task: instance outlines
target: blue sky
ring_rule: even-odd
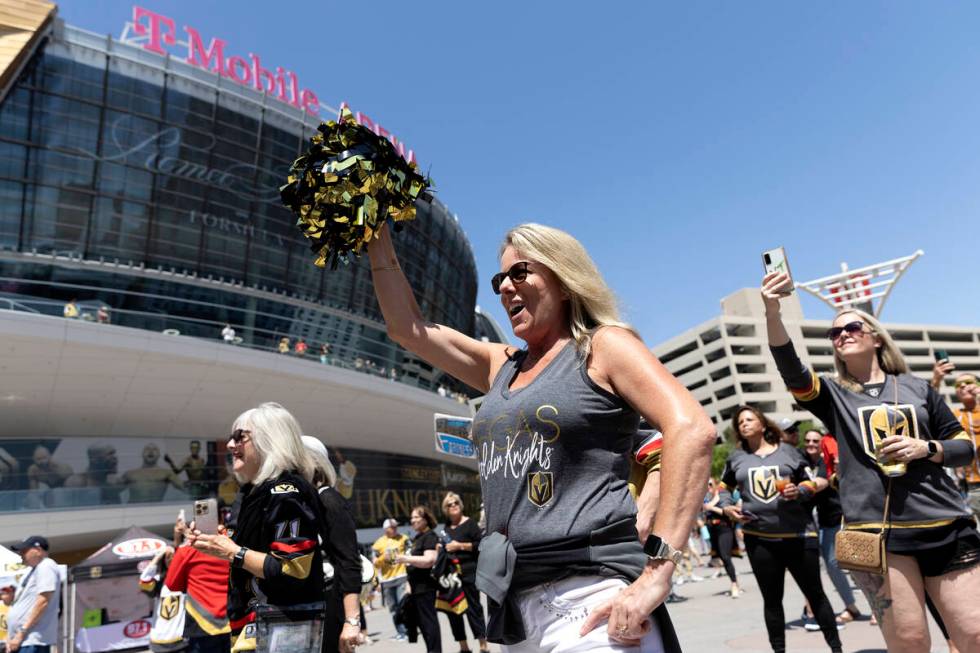
[[[583,242],[622,301],[626,315],[651,346],[717,314],[722,296],[761,280],[761,251],[783,244],[797,279],[806,280],[837,272],[842,260],[854,267],[925,250],[892,295],[883,316],[887,322],[980,325],[980,4],[968,2],[683,3],[379,2],[142,1],[144,7],[228,41],[228,53],[260,55],[264,64],[289,68],[328,105],[350,102],[411,145],[437,182],[439,196],[459,217],[476,253],[481,282],[479,300],[506,327],[507,321],[486,281],[496,270],[498,242],[509,227],[530,220],[565,228]],[[73,25],[117,36],[133,11],[131,1],[64,0],[59,11]],[[807,317],[830,317],[830,308],[804,297]]]

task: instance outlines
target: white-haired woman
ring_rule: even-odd
[[[840,462],[837,474],[845,529],[877,531],[886,525],[887,571],[885,577],[859,572],[850,573],[866,595],[891,652],[914,653],[929,651],[930,639],[925,614],[925,593],[934,601],[956,645],[963,651],[980,652],[980,621],[976,617],[976,597],[980,595],[980,536],[952,480],[941,468],[967,465],[974,455],[973,445],[945,403],[927,381],[911,375],[898,347],[880,322],[861,310],[845,309],[836,316],[827,334],[833,345],[836,376],[818,377],[799,360],[780,315],[780,299],[792,291],[792,282],[784,272],[764,276],[761,293],[765,306],[770,347],[781,374],[798,403],[819,418],[838,437]],[[886,496],[890,490],[890,510],[885,514]]]
[[[313,485],[317,490],[322,511],[321,543],[324,560],[332,566],[333,573],[327,584],[323,653],[338,651],[342,653],[353,650],[359,641],[361,626],[359,595],[361,588],[361,564],[356,533],[356,526],[348,503],[333,487],[336,482],[336,472],[329,458],[326,446],[320,440],[304,434],[302,440],[314,464]]]
[[[227,533],[209,534],[193,531],[187,538],[194,547],[208,554],[228,560],[231,564],[228,599],[228,615],[234,642],[233,651],[255,649],[257,611],[266,606],[322,618],[324,595],[322,559],[318,544],[320,529],[318,497],[312,485],[314,466],[301,440],[301,430],[295,418],[278,403],[265,403],[241,414],[234,422],[228,444],[233,460],[233,473],[241,485]]]
[[[477,585],[492,598],[488,639],[508,645],[509,651],[546,649],[554,642],[576,639],[582,651],[618,650],[624,644],[677,649],[676,637],[661,603],[668,594],[677,551],[683,549],[702,497],[716,431],[696,400],[658,361],[633,330],[619,319],[616,300],[582,245],[565,231],[529,223],[509,231],[500,250],[500,270],[490,281],[509,316],[514,335],[527,343],[524,349],[480,341],[424,318],[400,266],[387,227],[369,247],[374,287],[392,340],[487,396],[472,425],[478,452],[488,533],[481,545]],[[628,490],[630,447],[641,416],[664,432],[662,492],[653,533],[644,546],[636,537],[636,506]]]

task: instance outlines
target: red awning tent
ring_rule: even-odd
[[[139,575],[153,556],[169,545],[163,538],[142,528],[134,526],[114,537],[109,543],[70,569],[70,600],[69,613],[74,649],[80,653],[94,653],[148,648],[153,614],[153,599],[139,589]]]

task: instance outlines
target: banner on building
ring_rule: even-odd
[[[446,455],[462,458],[476,458],[475,448],[470,438],[471,418],[447,415],[434,413],[435,443],[436,451]]]

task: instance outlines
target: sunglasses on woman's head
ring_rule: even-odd
[[[242,444],[245,440],[247,435],[252,432],[249,430],[241,429],[237,429],[231,433],[228,439],[232,441],[236,446]]]
[[[514,285],[523,283],[531,272],[528,268],[529,263],[525,261],[520,261],[511,266],[508,271],[495,274],[491,279],[491,286],[494,293],[499,295],[501,292],[500,287],[504,280],[509,277]]]
[[[864,323],[860,321],[853,321],[839,327],[832,327],[827,332],[827,337],[832,341],[836,340],[846,331],[848,334],[855,335],[864,331]]]

